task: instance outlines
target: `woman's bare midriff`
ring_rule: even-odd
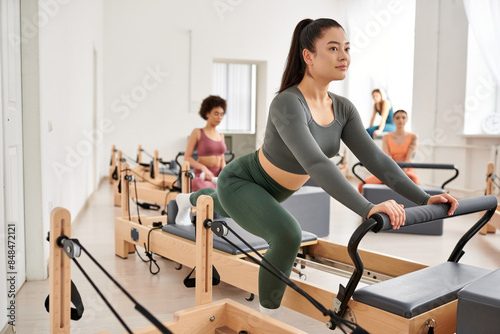
[[[309,179],[309,175],[303,175],[291,173],[283,170],[277,167],[270,162],[265,156],[262,151],[262,148],[260,148],[258,153],[259,161],[266,173],[278,183],[285,188],[292,190],[297,190]]]
[[[221,156],[201,156],[203,157],[198,157],[198,159],[197,161],[207,167],[216,167],[221,166]]]

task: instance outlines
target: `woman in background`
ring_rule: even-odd
[[[218,132],[216,128],[222,120],[226,111],[226,101],[220,97],[211,95],[203,100],[200,108],[199,115],[207,122],[204,128],[197,128],[193,130],[190,136],[186,147],[184,160],[189,162],[194,169],[195,176],[191,184],[191,189],[194,191],[204,188],[216,188],[217,178],[220,172],[225,165],[224,154],[226,150],[224,135]],[[194,150],[197,150],[198,160],[193,157]]]
[[[418,138],[416,134],[406,131],[405,126],[408,120],[408,116],[405,110],[399,110],[395,112],[393,117],[396,128],[396,130],[383,136],[383,141],[382,145],[383,151],[395,161],[398,162],[406,162],[410,163],[413,162],[413,157],[418,147]],[[404,168],[403,170],[408,177],[416,184],[419,184],[419,177],[415,172],[414,168]],[[384,184],[376,177],[372,175],[365,179],[365,184]],[[363,182],[360,182],[358,189],[360,193],[363,193],[362,189],[363,187]]]
[[[375,102],[374,104],[372,117],[371,119],[369,128],[366,129],[372,138],[373,138],[385,132],[391,132],[395,130],[395,126],[393,122],[393,108],[391,102],[388,100],[383,100],[382,94],[379,89],[372,90],[372,96]],[[381,120],[379,125],[373,125],[377,114],[381,115]]]

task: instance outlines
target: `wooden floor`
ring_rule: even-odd
[[[112,186],[107,182],[103,182],[98,190],[89,201],[88,206],[75,221],[73,225],[73,237],[78,238],[81,243],[129,292],[135,299],[162,321],[170,320],[174,312],[194,306],[194,289],[184,288],[183,280],[190,270],[186,267],[176,271],[177,264],[163,258],[154,256],[161,270],[157,275],[150,274],[148,265],[142,262],[137,255],[132,255],[126,260],[114,256],[114,237],[113,218],[120,210],[112,205]],[[372,233],[366,236],[359,247],[432,265],[446,261],[455,244],[468,227],[475,222],[477,214],[445,220],[443,236],[380,233],[376,234]],[[72,333],[87,334],[107,330],[111,333],[127,333],[73,263],[72,270],[73,280],[80,291],[85,307],[85,314],[79,322],[72,321]],[[43,305],[48,292],[48,280],[45,281],[26,282],[20,290],[16,299],[17,307],[16,332],[22,334],[49,334],[49,317]],[[85,255],[78,260],[133,331],[151,324],[134,310],[134,306],[89,260]],[[467,246],[461,262],[490,269],[500,268],[500,232],[486,236],[478,235],[471,240]],[[331,210],[330,236],[326,239],[346,245],[350,236],[360,221],[359,217],[332,199]],[[333,332],[327,329],[324,324],[282,307],[276,318],[309,333],[341,333],[337,330]],[[226,284],[222,283],[214,288],[214,300],[230,298],[251,308],[258,310],[258,298],[251,302],[244,300],[249,294]],[[348,280],[306,269],[307,280],[337,291],[339,282],[345,284]]]

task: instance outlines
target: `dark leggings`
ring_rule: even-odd
[[[283,187],[273,180],[263,169],[258,160],[258,154],[255,152],[237,159],[226,166],[219,175],[216,189],[206,188],[192,194],[190,200],[193,206],[200,195],[210,195],[214,200],[214,209],[217,214],[231,218],[247,231],[266,240],[269,246],[265,254],[264,258],[289,276],[301,244],[302,232],[299,224],[293,216],[279,204],[295,192]],[[279,307],[281,302],[286,285],[264,269],[260,268],[259,275],[259,291],[260,305],[272,309]]]

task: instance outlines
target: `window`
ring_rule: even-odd
[[[466,93],[465,105],[464,134],[469,135],[488,134],[488,129],[485,122],[488,122],[488,115],[500,112],[497,108],[497,104],[500,97],[500,91],[497,86],[493,75],[484,59],[482,52],[473,33],[469,28],[468,47]]]
[[[500,4],[497,0],[481,1],[463,0],[469,23],[467,62],[467,73],[465,107],[464,131],[465,135],[489,135],[500,136],[500,66],[498,60],[500,56],[500,46],[497,41],[500,30],[498,23],[500,16]]]
[[[233,63],[227,62],[214,62],[213,69],[213,85],[212,94],[220,96],[227,100],[227,109],[225,117],[219,126],[219,130],[224,133],[255,133],[256,97],[256,64]]]

